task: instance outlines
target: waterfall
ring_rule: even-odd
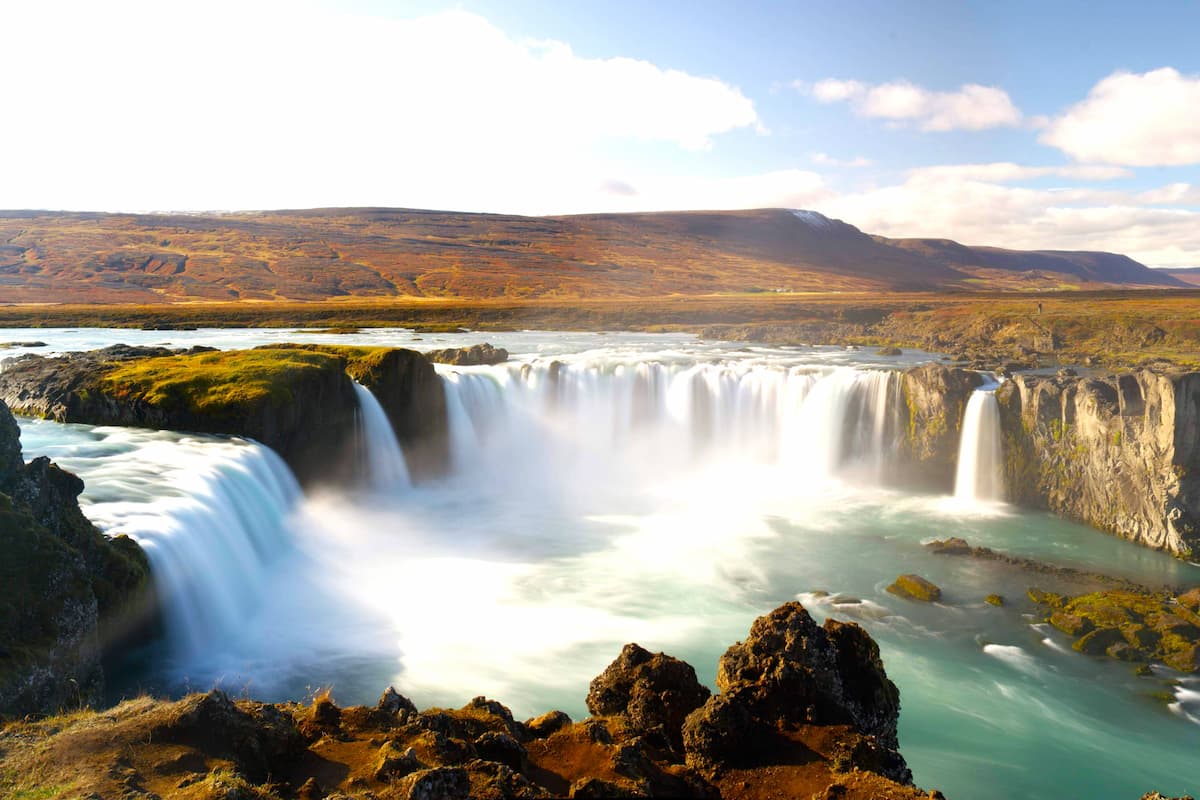
[[[975,390],[968,401],[963,420],[955,484],[955,498],[967,502],[1001,502],[1004,497],[1002,450],[999,417],[999,408],[993,390]]]
[[[566,362],[539,359],[530,363],[439,370],[445,383],[453,458],[457,470],[480,465],[492,457],[527,470],[533,462],[544,462],[548,471],[592,468],[599,462],[612,461],[614,469],[652,466],[660,470],[682,470],[714,459],[783,465],[802,483],[853,473],[854,479],[879,482],[891,457],[899,429],[899,374],[891,371],[778,366],[730,362],[712,363],[643,361],[631,363],[597,358]]]
[[[374,395],[365,387],[355,381],[354,386],[358,400],[361,424],[360,435],[367,485],[374,491],[389,492],[411,486],[406,461],[386,413]]]
[[[158,466],[162,478],[185,492],[182,496],[169,496],[153,502],[108,502],[89,507],[88,512],[103,528],[132,535],[147,553],[167,625],[168,638],[174,655],[184,660],[221,647],[243,627],[247,617],[260,603],[266,569],[291,547],[286,521],[302,496],[290,469],[273,451],[256,443],[231,446],[215,445],[197,456]],[[153,459],[153,454],[142,450],[142,457]]]

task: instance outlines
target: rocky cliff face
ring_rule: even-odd
[[[906,462],[905,472],[909,480],[942,490],[952,489],[965,406],[972,392],[985,381],[978,372],[936,364],[928,364],[905,371],[902,377],[902,390],[907,412],[907,435],[903,437],[902,459]]]
[[[1200,552],[1200,373],[1162,373],[1144,370],[1104,377],[1018,375],[998,389],[1009,496],[1013,502],[1048,509],[1150,547],[1182,555]]]
[[[77,477],[60,469],[43,457],[26,464],[22,461],[17,425],[6,405],[0,405],[0,588],[0,715],[49,712],[98,700],[104,682],[100,662],[104,649],[142,621],[149,612],[151,597],[147,559],[141,549],[128,537],[105,538],[82,514],[76,501],[84,485]]]

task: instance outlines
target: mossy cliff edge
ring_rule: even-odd
[[[249,350],[219,351],[203,348],[181,351],[121,346],[51,358],[28,355],[7,361],[0,375],[0,396],[15,412],[65,422],[143,427],[235,435],[255,439],[279,453],[302,482],[335,481],[354,471],[358,404],[351,380],[358,379],[379,398],[406,448],[421,458],[421,466],[433,472],[445,461],[445,398],[431,363],[417,352],[399,349],[282,346]]]
[[[96,701],[102,692],[104,679],[101,661],[104,651],[143,622],[153,606],[148,564],[143,551],[128,537],[105,538],[82,514],[76,500],[83,487],[81,480],[41,457],[27,463],[22,460],[18,426],[8,408],[0,401],[0,663],[0,714],[16,715],[59,710]]]

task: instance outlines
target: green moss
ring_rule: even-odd
[[[242,800],[279,800],[279,795],[272,791],[271,786],[257,786],[251,783],[237,772],[226,768],[218,768],[209,773],[202,784],[212,792],[213,796],[217,796]]]
[[[1157,596],[1125,591],[1111,590],[1091,593],[1074,598],[1067,603],[1066,611],[1091,620],[1101,627],[1111,620],[1120,620],[1122,624],[1129,621],[1129,616],[1139,620],[1149,614],[1162,612],[1163,600]]]
[[[887,587],[888,592],[898,596],[925,602],[932,602],[938,600],[942,594],[939,587],[918,575],[912,574],[905,574],[897,577],[896,581]]]
[[[282,407],[292,400],[292,387],[299,374],[321,372],[339,361],[334,355],[297,349],[268,348],[263,349],[217,352],[141,359],[115,365],[102,376],[101,383],[106,390],[119,397],[140,399],[155,407],[184,407],[197,414],[231,414],[265,405],[274,408]]]
[[[74,784],[43,784],[26,776],[20,775],[17,771],[6,769],[0,773],[0,795],[8,800],[48,800],[59,797],[68,796],[67,793],[72,790]]]
[[[1027,590],[1027,595],[1030,600],[1040,605],[1045,605],[1054,608],[1063,608],[1066,599],[1061,595],[1056,593],[1048,592],[1032,587]]]

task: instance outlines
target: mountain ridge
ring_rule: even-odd
[[[208,301],[311,301],[342,298],[578,299],[776,292],[1023,290],[1119,287],[1183,287],[1186,283],[1119,254],[973,247],[940,239],[893,239],[869,234],[848,223],[805,209],[615,213],[541,217],[376,207],[241,212],[146,214],[92,212],[0,211],[0,302],[158,303]]]

